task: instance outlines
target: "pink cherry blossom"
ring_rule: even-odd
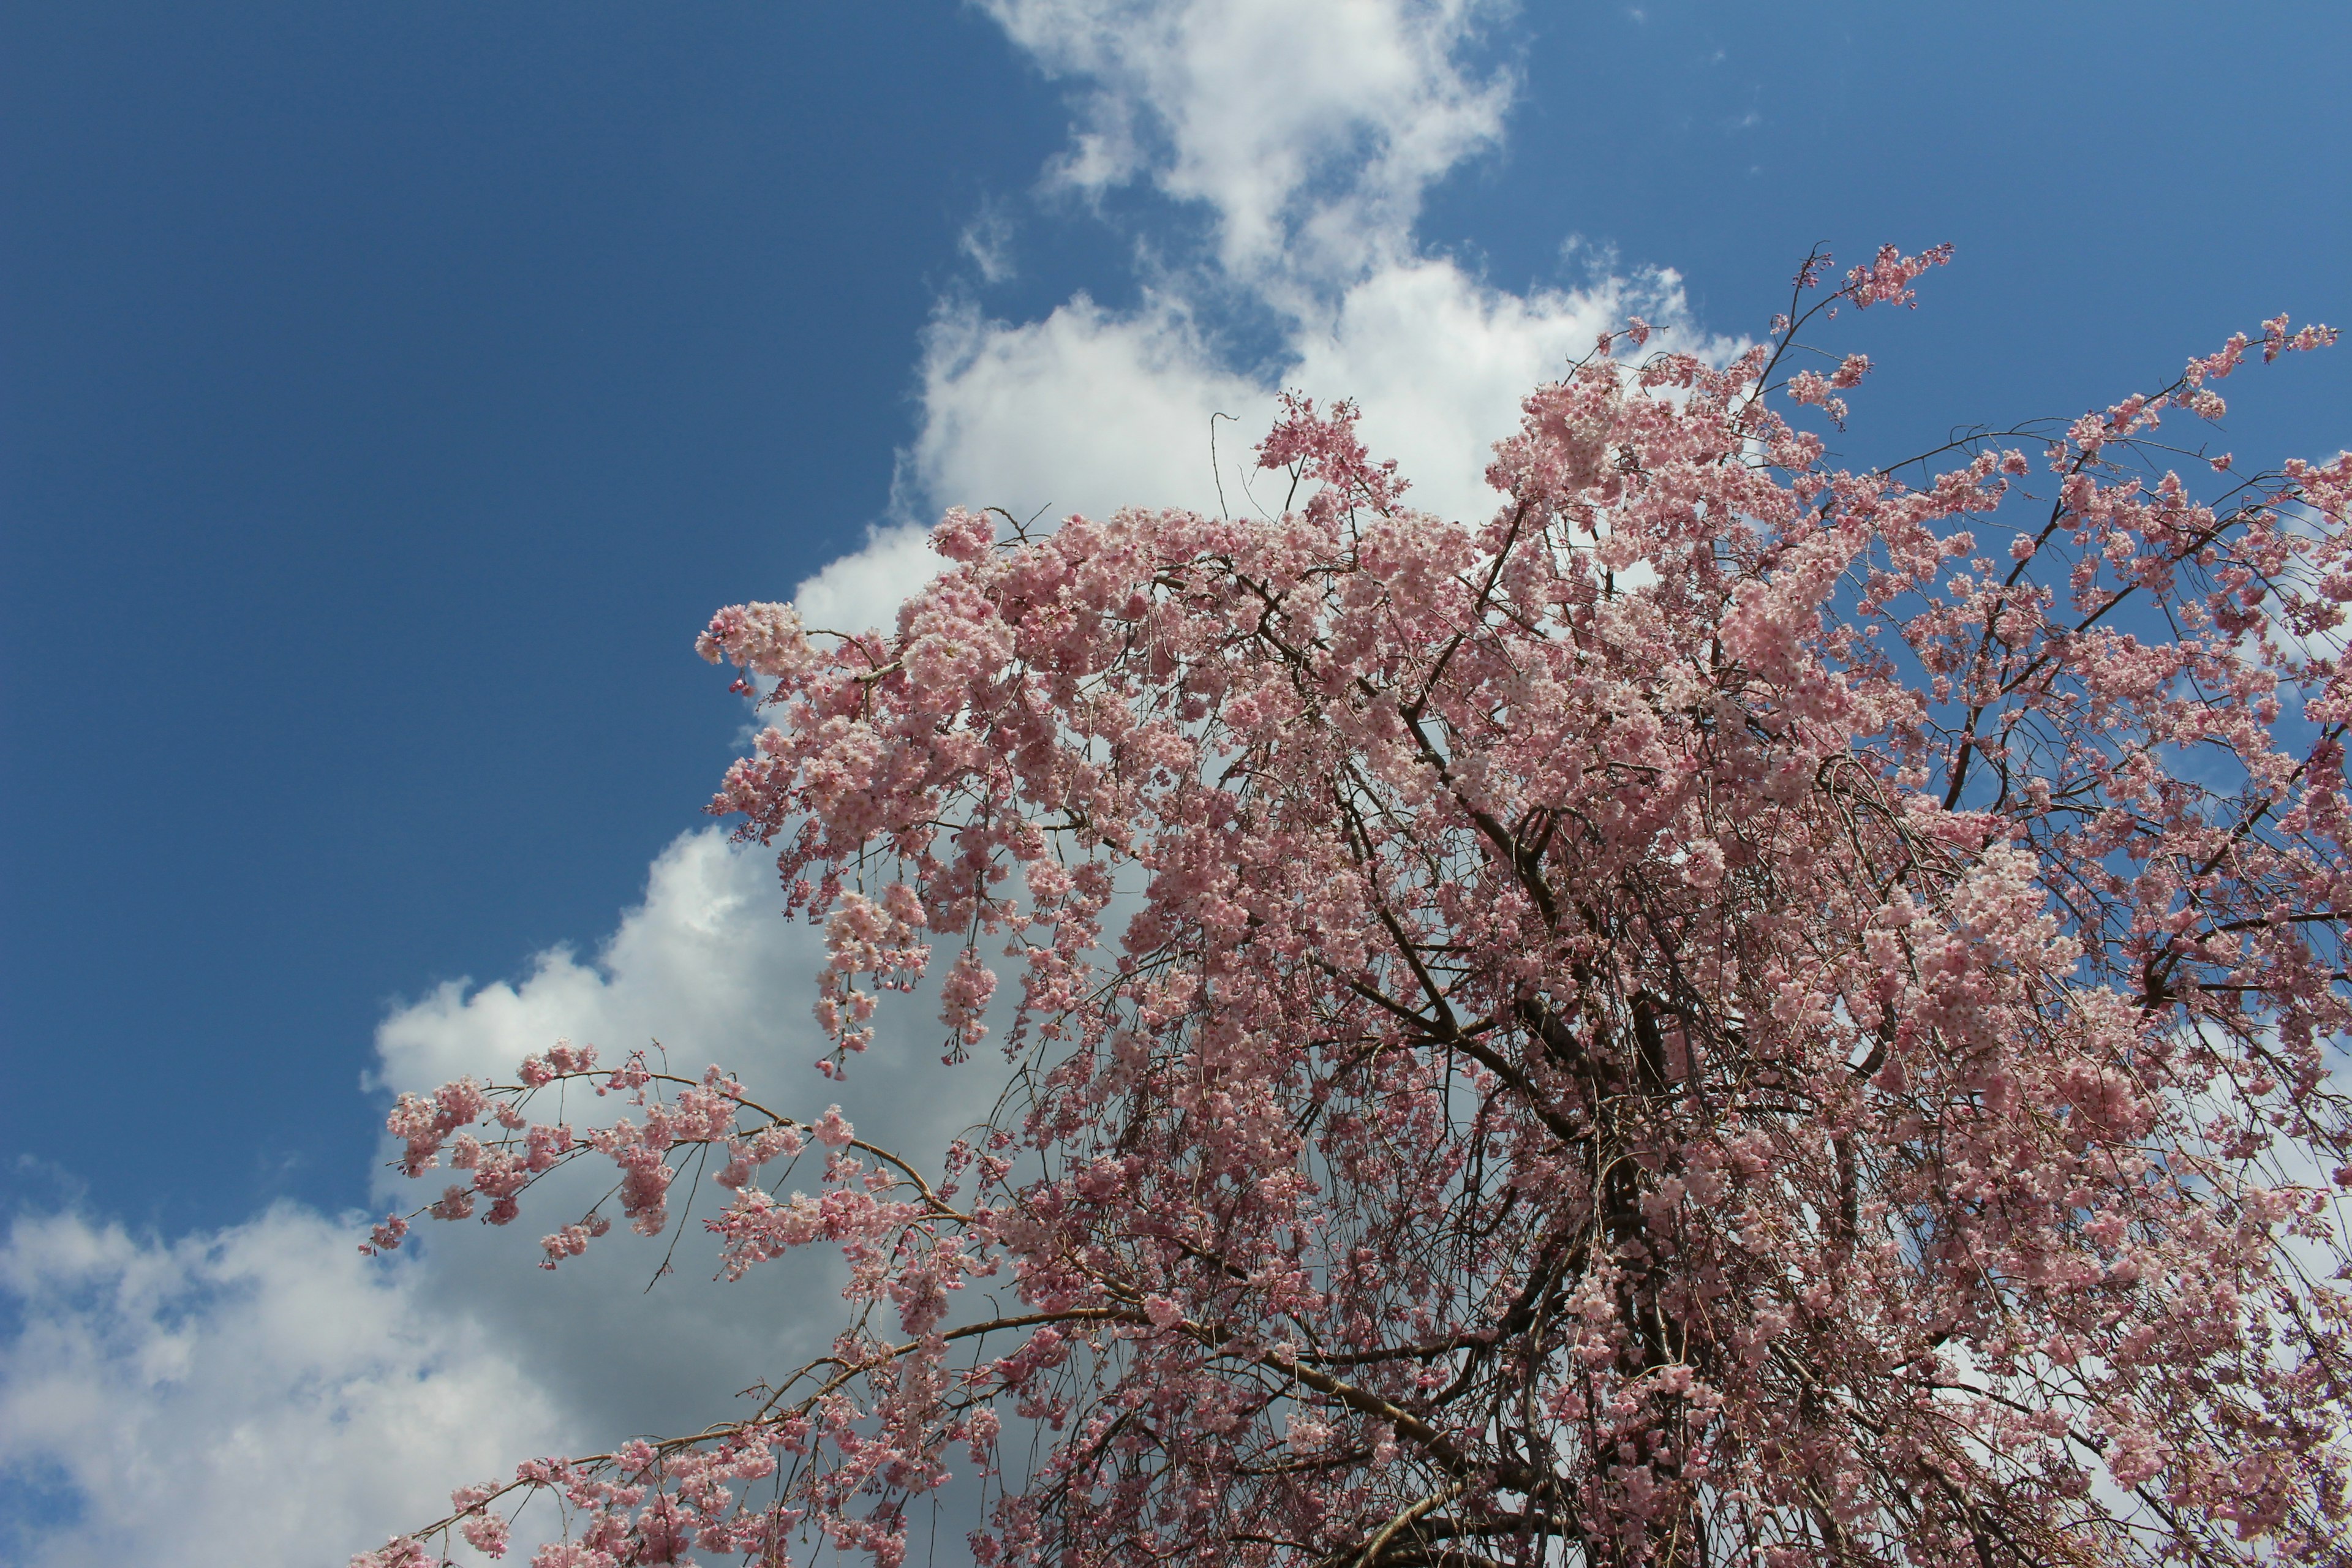
[[[942,1014],[959,1057],[993,1005],[1018,1094],[932,1163],[864,1142],[848,1121],[636,1053],[608,1071],[562,1044],[505,1082],[403,1097],[389,1118],[403,1170],[465,1175],[419,1213],[504,1223],[552,1170],[602,1161],[614,1194],[541,1243],[551,1268],[625,1218],[647,1234],[684,1222],[677,1173],[711,1163],[718,1271],[731,1278],[828,1245],[848,1261],[848,1310],[829,1352],[699,1431],[520,1466],[512,1483],[460,1491],[452,1515],[358,1561],[412,1568],[453,1531],[495,1552],[514,1503],[547,1492],[566,1512],[542,1565],[906,1557],[956,1468],[983,1478],[970,1555],[982,1564],[1755,1564],[2351,1563],[2347,1261],[2336,1188],[2352,1185],[2352,1111],[2336,1072],[2352,1015],[2346,952],[2352,456],[2254,475],[2178,459],[2179,434],[2255,340],[2240,334],[2158,389],[1895,469],[1832,466],[1818,429],[1870,366],[1810,342],[1842,305],[1903,304],[1948,252],[1885,250],[1839,285],[1816,253],[1769,339],[1725,365],[1643,347],[1641,323],[1529,398],[1489,472],[1505,502],[1483,520],[1422,514],[1341,405],[1290,397],[1259,456],[1292,485],[1276,518],[1132,510],[1036,533],[959,510],[931,537],[944,568],[885,630],[814,631],[776,605],[722,610],[698,646],[757,679],[772,721],[713,804],[776,854],[791,912],[824,921],[827,957],[812,990],[833,1076],[947,944]],[[2261,327],[2265,359],[2333,339],[2280,318]],[[591,1126],[548,1109],[566,1085],[607,1097]]]

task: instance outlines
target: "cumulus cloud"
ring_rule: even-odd
[[[1013,325],[959,310],[935,325],[923,365],[923,426],[908,457],[901,487],[910,511],[955,504],[1100,516],[1123,504],[1181,506],[1202,511],[1279,509],[1282,496],[1255,473],[1252,447],[1269,425],[1276,389],[1286,386],[1359,403],[1366,442],[1377,456],[1396,458],[1413,485],[1412,504],[1454,519],[1483,518],[1500,501],[1484,479],[1493,441],[1516,428],[1519,399],[1636,313],[1663,327],[1657,345],[1716,350],[1691,328],[1678,279],[1670,270],[1602,279],[1580,288],[1514,293],[1489,287],[1447,258],[1393,261],[1364,276],[1288,334],[1283,363],[1262,379],[1225,368],[1183,302],[1160,296],[1123,315],[1077,299],[1041,321]],[[854,598],[866,625],[887,625],[889,607],[925,574],[919,532],[910,528],[878,537],[867,553],[836,563],[803,589],[802,609],[819,624],[836,625]],[[1237,416],[1222,429],[1212,468],[1209,420],[1218,411]]]
[[[576,1217],[608,1184],[583,1166],[526,1195],[523,1218],[511,1227],[424,1222],[402,1252],[373,1261],[357,1254],[362,1222],[283,1204],[242,1225],[164,1241],[71,1214],[20,1218],[0,1248],[0,1307],[16,1328],[0,1345],[0,1470],[19,1500],[0,1511],[8,1560],[288,1565],[333,1561],[445,1511],[450,1487],[498,1475],[533,1454],[599,1452],[631,1436],[688,1429],[729,1415],[744,1386],[818,1354],[838,1328],[843,1268],[825,1248],[785,1258],[731,1285],[714,1279],[714,1251],[698,1221],[723,1194],[704,1183],[693,1212],[652,1241],[619,1230],[555,1272],[536,1268],[536,1237]],[[602,1047],[606,1060],[658,1038],[685,1071],[717,1060],[740,1070],[778,1108],[812,1118],[837,1100],[865,1135],[933,1155],[1001,1086],[987,1053],[955,1069],[940,1065],[934,996],[890,997],[876,1046],[839,1084],[812,1070],[823,1045],[808,1015],[822,947],[811,928],[783,921],[772,858],[710,829],[682,836],[650,868],[645,899],[591,954],[551,949],[512,981],[446,984],[393,1012],[378,1031],[378,1079],[387,1087],[419,1089],[461,1075],[509,1078],[518,1060],[563,1037]],[[383,1171],[378,1198],[405,1211],[438,1190]],[[568,1108],[577,1122],[620,1112],[594,1100]]]
[[[1251,379],[1221,368],[1181,300],[1160,294],[1126,315],[1106,311],[1082,294],[1037,322],[1014,324],[985,320],[967,309],[942,313],[929,333],[922,370],[924,422],[908,461],[926,499],[1001,505],[1024,519],[1042,507],[1056,517],[1078,511],[1097,515],[1131,502],[1216,510],[1216,481],[1210,459],[1209,418],[1214,411],[1255,416],[1265,395]]]
[[[1139,184],[1205,212],[1217,238],[1204,265],[1159,267],[1139,305],[1114,312],[1081,294],[1036,321],[992,321],[965,303],[943,309],[928,333],[920,374],[920,430],[902,457],[896,501],[904,523],[802,586],[802,609],[821,625],[887,625],[898,597],[929,574],[917,525],[950,504],[1099,516],[1129,504],[1243,513],[1282,504],[1251,460],[1282,388],[1357,402],[1369,447],[1399,461],[1419,507],[1455,519],[1484,517],[1500,500],[1484,483],[1492,442],[1516,427],[1519,398],[1637,313],[1661,331],[1655,346],[1723,352],[1695,328],[1674,272],[1600,273],[1579,287],[1508,291],[1418,246],[1413,226],[1429,185],[1501,138],[1513,84],[1508,72],[1466,63],[1483,27],[1503,9],[1472,0],[1135,4],[1128,0],[988,0],[986,8],[1047,75],[1070,85],[1079,118],[1047,184],[1095,195]],[[1237,364],[1225,331],[1237,311],[1275,333],[1273,349]]]
[[[448,982],[394,1012],[378,1030],[379,1077],[387,1086],[427,1086],[468,1073],[510,1077],[519,1059],[563,1036],[604,1047],[607,1058],[660,1039],[679,1061],[722,1059],[768,1066],[800,1026],[775,1016],[788,987],[785,973],[808,968],[812,950],[806,933],[777,916],[783,900],[768,857],[732,849],[721,831],[712,828],[680,836],[648,868],[645,900],[621,916],[615,930],[588,959],[562,946],[538,954],[522,978],[476,986],[464,980]]]
[[[934,576],[943,563],[929,548],[929,528],[915,522],[901,522],[870,529],[863,548],[838,558],[800,584],[793,599],[807,626],[846,634],[878,627],[893,627],[897,610],[911,590]],[[920,510],[934,510],[928,498],[918,505]]]
[[[679,836],[649,868],[645,900],[623,913],[614,932],[587,958],[566,947],[541,952],[520,979],[490,983],[450,982],[393,1012],[378,1030],[379,1079],[385,1087],[422,1089],[465,1075],[512,1080],[517,1063],[562,1037],[598,1047],[602,1062],[615,1063],[631,1049],[656,1047],[674,1070],[695,1075],[715,1062],[762,1089],[774,1110],[814,1118],[837,1100],[867,1137],[892,1138],[918,1148],[942,1130],[931,1110],[985,1091],[978,1072],[942,1067],[935,984],[889,998],[877,1017],[877,1043],[854,1061],[846,1082],[823,1079],[813,1065],[829,1047],[810,1014],[824,952],[818,931],[780,914],[783,898],[772,853],[759,846],[739,847],[714,826]],[[381,1188],[387,1197],[414,1196],[417,1186],[387,1171]],[[477,1226],[433,1228],[464,1235]]]
[[[1045,184],[1091,201],[1139,187],[1202,216],[1211,239],[1202,256],[1154,268],[1135,307],[1111,310],[1079,294],[1037,321],[996,321],[968,303],[942,306],[920,345],[919,433],[901,455],[892,522],[797,588],[809,621],[844,630],[892,624],[898,601],[936,569],[922,526],[949,502],[1056,517],[1143,503],[1243,513],[1282,502],[1250,459],[1281,386],[1360,401],[1368,444],[1402,461],[1421,507],[1456,518],[1485,513],[1487,444],[1514,426],[1518,397],[1633,313],[1704,352],[1671,272],[1513,293],[1418,247],[1413,226],[1431,184],[1500,141],[1513,86],[1508,71],[1475,62],[1481,30],[1506,7],[1485,0],[981,0],[1018,47],[1072,92],[1076,123]],[[392,1260],[361,1260],[352,1224],[283,1205],[229,1229],[163,1242],[70,1215],[20,1221],[0,1251],[0,1280],[16,1324],[0,1348],[0,1467],[68,1500],[16,1521],[26,1561],[315,1563],[437,1510],[448,1489],[548,1449],[576,1452],[723,1415],[735,1391],[820,1349],[838,1321],[839,1271],[810,1257],[721,1286],[689,1225],[671,1274],[648,1292],[667,1245],[616,1234],[554,1274],[533,1268],[534,1239],[595,1199],[586,1186],[558,1186],[510,1229],[434,1225]],[[549,951],[512,980],[445,984],[393,1011],[378,1037],[377,1086],[420,1089],[458,1075],[499,1076],[562,1036],[619,1054],[658,1039],[681,1068],[721,1061],[800,1114],[838,1099],[864,1135],[929,1153],[994,1096],[987,1056],[945,1069],[925,998],[893,998],[877,1047],[837,1087],[808,1069],[822,1047],[807,1012],[819,951],[814,931],[782,921],[772,860],[709,831],[681,837],[649,868],[645,899],[593,952]],[[962,249],[991,281],[1011,268],[1012,224],[992,207],[962,237]],[[429,1194],[386,1175],[381,1198],[406,1208]],[[1257,345],[1244,363],[1228,331],[1246,316]]]
[[[0,1247],[0,1287],[19,1326],[0,1348],[0,1468],[21,1496],[38,1488],[66,1492],[58,1520],[14,1519],[16,1562],[167,1563],[195,1568],[327,1563],[446,1509],[450,1487],[509,1467],[518,1454],[561,1449],[569,1436],[558,1398],[520,1373],[482,1324],[436,1289],[429,1270],[408,1259],[371,1266],[355,1252],[352,1226],[283,1205],[238,1226],[165,1242],[69,1213],[17,1220]]]
[[[710,829],[681,836],[650,868],[646,896],[590,959],[563,949],[542,953],[520,981],[446,984],[393,1015],[379,1029],[380,1074],[386,1084],[416,1089],[465,1075],[511,1080],[517,1062],[562,1037],[596,1046],[606,1063],[657,1040],[673,1069],[693,1075],[714,1062],[740,1074],[773,1110],[813,1120],[836,1100],[866,1137],[929,1163],[994,1091],[988,1052],[955,1069],[941,1065],[936,998],[929,992],[892,997],[877,1017],[877,1040],[841,1083],[821,1079],[812,1065],[826,1047],[810,1016],[822,943],[812,927],[785,921],[772,857]],[[582,1165],[527,1196],[523,1219],[502,1230],[472,1223],[423,1226],[436,1279],[480,1317],[530,1376],[565,1389],[599,1445],[629,1434],[698,1426],[726,1414],[735,1393],[758,1377],[786,1372],[823,1349],[837,1327],[842,1274],[824,1249],[788,1257],[734,1284],[714,1280],[714,1252],[698,1217],[716,1211],[724,1191],[701,1183],[691,1215],[680,1214],[696,1184],[683,1166],[671,1236],[652,1243],[619,1229],[555,1272],[534,1268],[536,1237],[579,1217],[610,1184],[610,1172]],[[408,1208],[438,1189],[385,1173],[384,1201]],[[618,1113],[609,1104],[571,1108],[575,1121]],[[673,1272],[653,1283],[675,1237]]]

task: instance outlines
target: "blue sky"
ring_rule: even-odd
[[[377,1202],[381,1079],[487,1068],[564,1032],[627,1045],[631,1030],[801,1068],[806,970],[759,876],[696,832],[745,715],[688,643],[717,605],[782,596],[878,617],[919,562],[898,530],[950,500],[1068,508],[1211,500],[1205,412],[1263,423],[1276,382],[1349,395],[1437,504],[1476,505],[1475,474],[1519,391],[1612,315],[1641,307],[1694,344],[1760,329],[1809,246],[1957,245],[1915,316],[1869,320],[1850,342],[1879,362],[1846,444],[1858,460],[1916,450],[1951,427],[2103,405],[2267,314],[2352,321],[2341,6],[1422,5],[1398,0],[1122,3],[150,5],[0,8],[0,1151],[16,1228],[0,1262],[0,1427],[48,1435],[1,1440],[0,1552],[213,1562],[184,1538],[161,1557],[111,1484],[204,1442],[223,1405],[333,1471],[266,1563],[347,1551],[471,1473],[450,1446],[592,1437],[736,1372],[714,1351],[592,1386],[539,1330],[585,1298],[528,1295],[527,1237],[461,1241],[373,1276],[345,1260],[340,1215]],[[2333,454],[2352,432],[2352,361],[2339,350],[2231,383],[2241,458]],[[741,1307],[684,1291],[628,1321],[764,1354]],[[374,1325],[375,1345],[257,1331],[223,1308],[260,1295]],[[394,1457],[338,1437],[373,1408],[423,1437]],[[882,1054],[869,1091],[922,1101],[915,1063]],[[132,1410],[126,1436],[57,1415],[96,1403]],[[460,1328],[411,1324],[429,1299]]]

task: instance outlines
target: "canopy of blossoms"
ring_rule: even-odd
[[[861,1553],[893,1568],[951,1473],[982,1479],[970,1554],[982,1564],[1961,1563],[2347,1562],[2347,1297],[2335,1190],[2352,1184],[2352,1119],[2334,1069],[2347,1025],[2344,606],[2352,597],[2352,458],[2243,477],[2193,445],[2233,369],[2333,338],[2279,319],[2107,409],[1867,470],[1829,466],[1822,437],[1870,366],[1805,346],[1838,310],[1902,302],[1936,261],[1889,250],[1836,281],[1817,258],[1769,338],[1727,365],[1646,350],[1640,322],[1530,397],[1489,472],[1500,510],[1467,524],[1420,513],[1337,408],[1294,398],[1259,455],[1293,483],[1276,518],[1132,510],[1039,535],[957,510],[932,535],[943,569],[885,631],[819,632],[777,604],[720,611],[699,647],[740,667],[773,721],[714,805],[776,851],[793,910],[824,921],[830,962],[814,985],[830,1074],[871,1040],[877,999],[937,963],[950,1058],[1001,1028],[1015,1086],[999,1114],[943,1152],[885,1151],[793,1095],[559,1045],[507,1081],[404,1097],[391,1118],[410,1174],[455,1168],[434,1216],[509,1222],[544,1174],[580,1160],[617,1167],[610,1202],[546,1237],[551,1268],[620,1221],[658,1234],[690,1159],[730,1195],[705,1221],[729,1277],[838,1246],[853,1268],[838,1339],[711,1426],[459,1490],[452,1517],[359,1560],[376,1568],[436,1563],[452,1532],[497,1552],[516,1503],[551,1492],[566,1526],[542,1568]],[[554,1086],[594,1084],[605,1119],[552,1120]]]

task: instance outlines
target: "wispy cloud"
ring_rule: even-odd
[[[1342,283],[1387,260],[1411,229],[1426,189],[1473,153],[1498,146],[1516,83],[1507,68],[1472,67],[1465,53],[1508,7],[1485,0],[983,0],[983,6],[1048,75],[1072,84],[1078,115],[1070,146],[1048,171],[1048,181],[1089,195],[1141,181],[1175,200],[1201,205],[1213,216],[1223,270],[1262,285]]]
[[[1002,203],[992,199],[984,203],[981,210],[958,236],[958,249],[973,266],[984,283],[993,285],[1006,282],[1018,274],[1013,251],[1013,226]]]

